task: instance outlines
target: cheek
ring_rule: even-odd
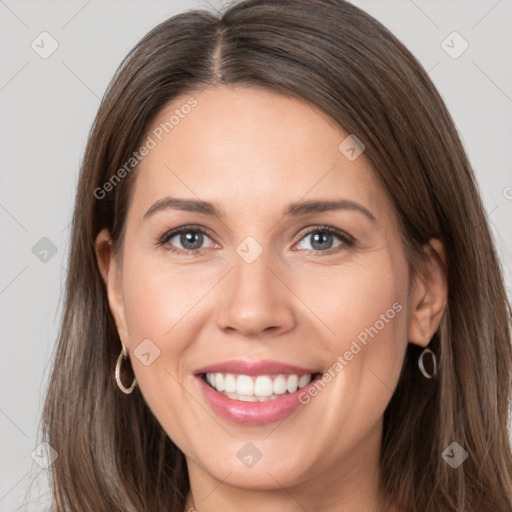
[[[376,413],[384,409],[398,380],[407,343],[407,265],[397,255],[379,253],[365,261],[352,264],[335,271],[331,268],[315,274],[315,279],[298,281],[300,285],[297,294],[306,301],[309,308],[321,322],[316,322],[324,334],[321,338],[323,346],[318,348],[324,352],[324,358],[335,392],[333,396],[339,396],[345,404],[350,403],[352,412],[359,410],[364,415],[372,406]]]
[[[297,294],[318,321],[318,325],[324,324],[323,338],[328,344],[331,353],[337,353],[341,350],[348,349],[352,340],[358,340],[362,346],[369,347],[372,340],[380,339],[382,344],[395,341],[403,344],[406,328],[407,275],[394,264],[389,256],[380,254],[361,263],[357,262],[336,268],[326,268],[314,270],[307,273],[310,277],[296,278]]]
[[[137,249],[133,249],[125,259],[123,266],[123,289],[124,305],[129,347],[132,357],[132,365],[141,389],[150,400],[155,396],[177,396],[174,382],[170,375],[174,376],[178,375],[180,359],[186,351],[190,338],[183,334],[184,325],[190,327],[190,320],[194,318],[194,305],[198,300],[199,290],[195,290],[189,281],[175,271],[154,265],[151,260],[140,253]],[[140,357],[142,353],[151,355],[144,357]],[[158,389],[158,393],[152,393]]]
[[[212,295],[208,295],[219,280],[219,271],[205,265],[180,265],[167,263],[164,258],[149,256],[137,247],[133,247],[123,263],[123,290],[125,314],[130,352],[132,356],[132,366],[141,390],[149,406],[158,417],[162,411],[173,411],[182,410],[190,399],[182,387],[187,382],[193,369],[190,362],[205,322],[211,316],[207,314],[208,301]],[[137,356],[143,351],[150,353],[150,364]],[[166,424],[162,417],[161,421]]]
[[[166,347],[177,352],[181,348],[180,340],[186,340],[185,336],[175,334],[186,326],[187,329],[195,325],[194,319],[201,308],[201,299],[215,284],[216,278],[212,271],[186,265],[180,266],[168,264],[159,259],[148,257],[134,249],[125,262],[123,273],[123,292],[127,326],[131,338],[142,337],[156,338],[155,340],[172,340],[172,343],[167,342]]]
[[[189,349],[193,349],[193,341],[199,337],[200,323],[198,317],[201,311],[201,299],[211,286],[208,276],[196,274],[190,267],[181,269],[154,265],[149,257],[139,254],[135,248],[126,259],[123,266],[123,289],[125,313],[132,366],[141,392],[147,404],[159,422],[178,446],[186,446],[189,433],[195,417],[187,412],[190,406],[190,395],[185,391],[183,383],[190,370],[184,363],[187,359]],[[140,353],[150,353],[149,362],[139,357]]]
[[[311,451],[324,454],[326,460],[333,461],[370,432],[378,422],[388,404],[399,378],[407,341],[407,276],[402,265],[395,265],[381,253],[375,257],[373,264],[353,265],[337,272],[328,271],[324,276],[317,274],[314,289],[311,283],[302,281],[298,294],[302,297],[310,296],[308,305],[329,328],[319,327],[324,334],[321,338],[325,364],[323,382],[310,389],[309,396],[302,396],[302,403],[311,408],[312,424],[308,424],[308,429],[314,427],[319,432],[318,439],[312,442]],[[339,425],[343,425],[344,437],[338,437]],[[321,439],[337,440],[325,444]],[[317,293],[320,287],[325,293]]]

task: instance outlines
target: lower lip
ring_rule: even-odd
[[[321,376],[320,374],[306,386],[291,394],[286,393],[275,399],[262,402],[248,402],[237,400],[233,400],[218,392],[207,384],[201,376],[195,376],[198,380],[205,398],[215,412],[220,416],[235,423],[249,425],[263,424],[275,422],[283,419],[293,412],[302,403],[298,400],[300,394],[308,391],[308,388],[314,385]]]

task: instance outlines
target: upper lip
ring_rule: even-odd
[[[228,373],[248,375],[288,374],[295,374],[300,375],[317,373],[321,370],[301,367],[277,361],[267,360],[253,361],[245,359],[232,360],[216,363],[200,368],[196,371],[196,375],[208,373]]]

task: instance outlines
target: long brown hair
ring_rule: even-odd
[[[422,246],[432,237],[442,240],[448,259],[448,307],[440,327],[429,346],[437,355],[440,370],[434,379],[426,381],[417,370],[418,347],[409,343],[400,380],[384,415],[380,483],[386,502],[410,512],[510,512],[512,508],[512,459],[507,427],[512,365],[510,334],[511,311],[475,178],[453,122],[438,92],[417,60],[385,27],[361,10],[342,0],[247,0],[230,4],[219,15],[203,10],[188,11],[164,21],[143,38],[122,62],[102,101],[88,141],[77,190],[62,323],[43,414],[43,437],[60,455],[51,467],[55,511],[182,512],[189,486],[185,457],[154,418],[138,388],[129,397],[118,390],[113,371],[122,345],[110,312],[95,253],[94,241],[101,228],[109,228],[117,251],[121,245],[126,213],[136,166],[105,193],[97,193],[130,158],[142,143],[152,120],[172,98],[220,84],[258,87],[306,100],[326,113],[348,133],[354,133],[367,146],[364,154],[394,204],[412,265],[417,265]],[[467,451],[468,459],[455,470],[440,455],[454,441]]]

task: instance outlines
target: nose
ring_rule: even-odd
[[[223,281],[222,286],[222,297],[217,312],[217,324],[220,329],[227,332],[235,331],[246,337],[254,337],[268,334],[274,336],[292,330],[296,320],[293,309],[294,295],[287,286],[287,279],[284,271],[276,265],[272,265],[267,256],[269,251],[265,251],[254,261],[249,263],[235,253],[233,261],[233,267]]]

